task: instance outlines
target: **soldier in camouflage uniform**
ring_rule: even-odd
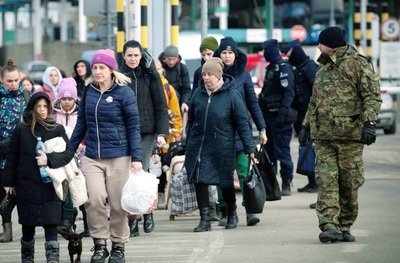
[[[319,221],[319,227],[322,231],[318,237],[322,243],[339,241],[354,242],[355,238],[350,232],[350,228],[357,218],[358,210],[357,192],[359,187],[363,185],[364,181],[362,152],[365,144],[369,145],[375,142],[376,137],[375,128],[375,123],[381,103],[380,91],[378,82],[379,78],[373,71],[366,59],[344,41],[343,33],[339,27],[330,27],[320,32],[318,48],[322,51],[318,61],[320,65],[316,75],[312,95],[299,137],[299,143],[307,139],[309,131],[316,144],[316,179],[320,189],[317,202],[316,211]]]

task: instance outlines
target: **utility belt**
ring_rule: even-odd
[[[260,107],[263,112],[278,112],[280,108],[282,99],[282,94],[266,95],[264,93],[260,93],[259,96],[259,103]]]

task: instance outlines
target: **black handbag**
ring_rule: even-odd
[[[244,198],[246,213],[255,214],[262,213],[264,206],[266,198],[266,194],[264,185],[257,167],[258,166],[254,165],[250,175],[247,176],[243,181]],[[251,161],[249,157],[248,168],[248,172],[250,167],[250,161],[255,164],[254,158]]]
[[[296,173],[308,176],[315,176],[315,160],[316,156],[315,151],[315,147],[311,144],[313,143],[310,143],[305,146],[299,146],[299,156],[297,166]]]
[[[0,204],[0,214],[4,217],[5,217],[11,214],[12,211],[16,204],[16,199],[15,195],[14,195],[7,193]]]
[[[254,154],[259,162],[260,163],[256,164],[259,171],[265,187],[266,193],[266,201],[274,201],[281,200],[281,192],[280,187],[278,181],[276,177],[276,173],[274,164],[270,161],[269,157],[265,149],[263,144],[259,151]]]

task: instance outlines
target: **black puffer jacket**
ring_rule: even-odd
[[[160,134],[169,135],[169,124],[168,109],[160,76],[156,70],[152,70],[150,74],[146,77],[140,66],[134,69],[130,68],[124,63],[119,71],[131,79],[131,83],[127,85],[132,88],[136,96],[139,113],[140,129],[140,134]],[[145,78],[148,78],[149,85],[148,85]]]
[[[247,155],[255,151],[252,134],[248,124],[247,110],[237,89],[234,79],[231,76],[223,74],[224,83],[223,86],[209,96],[205,88],[203,79],[194,93],[189,106],[187,130],[187,141],[185,163],[189,181],[193,181],[206,184],[219,185],[223,188],[234,188],[233,174],[235,167],[235,147],[236,143],[235,136],[237,130],[244,145],[244,151]]]

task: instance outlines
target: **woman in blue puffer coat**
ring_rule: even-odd
[[[114,51],[108,49],[99,51],[93,57],[91,63],[93,75],[86,82],[87,90],[83,92],[78,114],[78,120],[71,138],[71,146],[76,150],[81,142],[85,138],[86,151],[82,163],[82,171],[85,176],[88,195],[89,199],[85,205],[90,233],[94,241],[94,252],[90,262],[103,262],[109,255],[105,241],[110,238],[112,242],[112,248],[109,262],[124,262],[124,246],[130,235],[126,213],[121,206],[121,192],[129,176],[129,171],[138,172],[142,169],[141,139],[140,135],[139,116],[135,94],[127,84],[131,81],[128,77],[116,71],[117,64],[114,55]],[[105,206],[106,197],[110,206],[110,215],[109,220]]]
[[[201,85],[194,93],[189,106],[187,129],[187,139],[185,165],[188,175],[188,180],[195,182],[197,200],[201,218],[200,224],[193,230],[197,233],[211,230],[210,218],[208,214],[209,210],[208,185],[219,185],[222,191],[223,198],[227,205],[228,215],[228,221],[225,229],[236,228],[236,201],[233,176],[235,165],[235,147],[236,143],[235,134],[237,130],[243,144],[245,154],[253,156],[255,149],[252,135],[248,123],[247,110],[237,89],[234,79],[228,75],[223,75],[223,64],[220,58],[211,58],[203,65]]]

